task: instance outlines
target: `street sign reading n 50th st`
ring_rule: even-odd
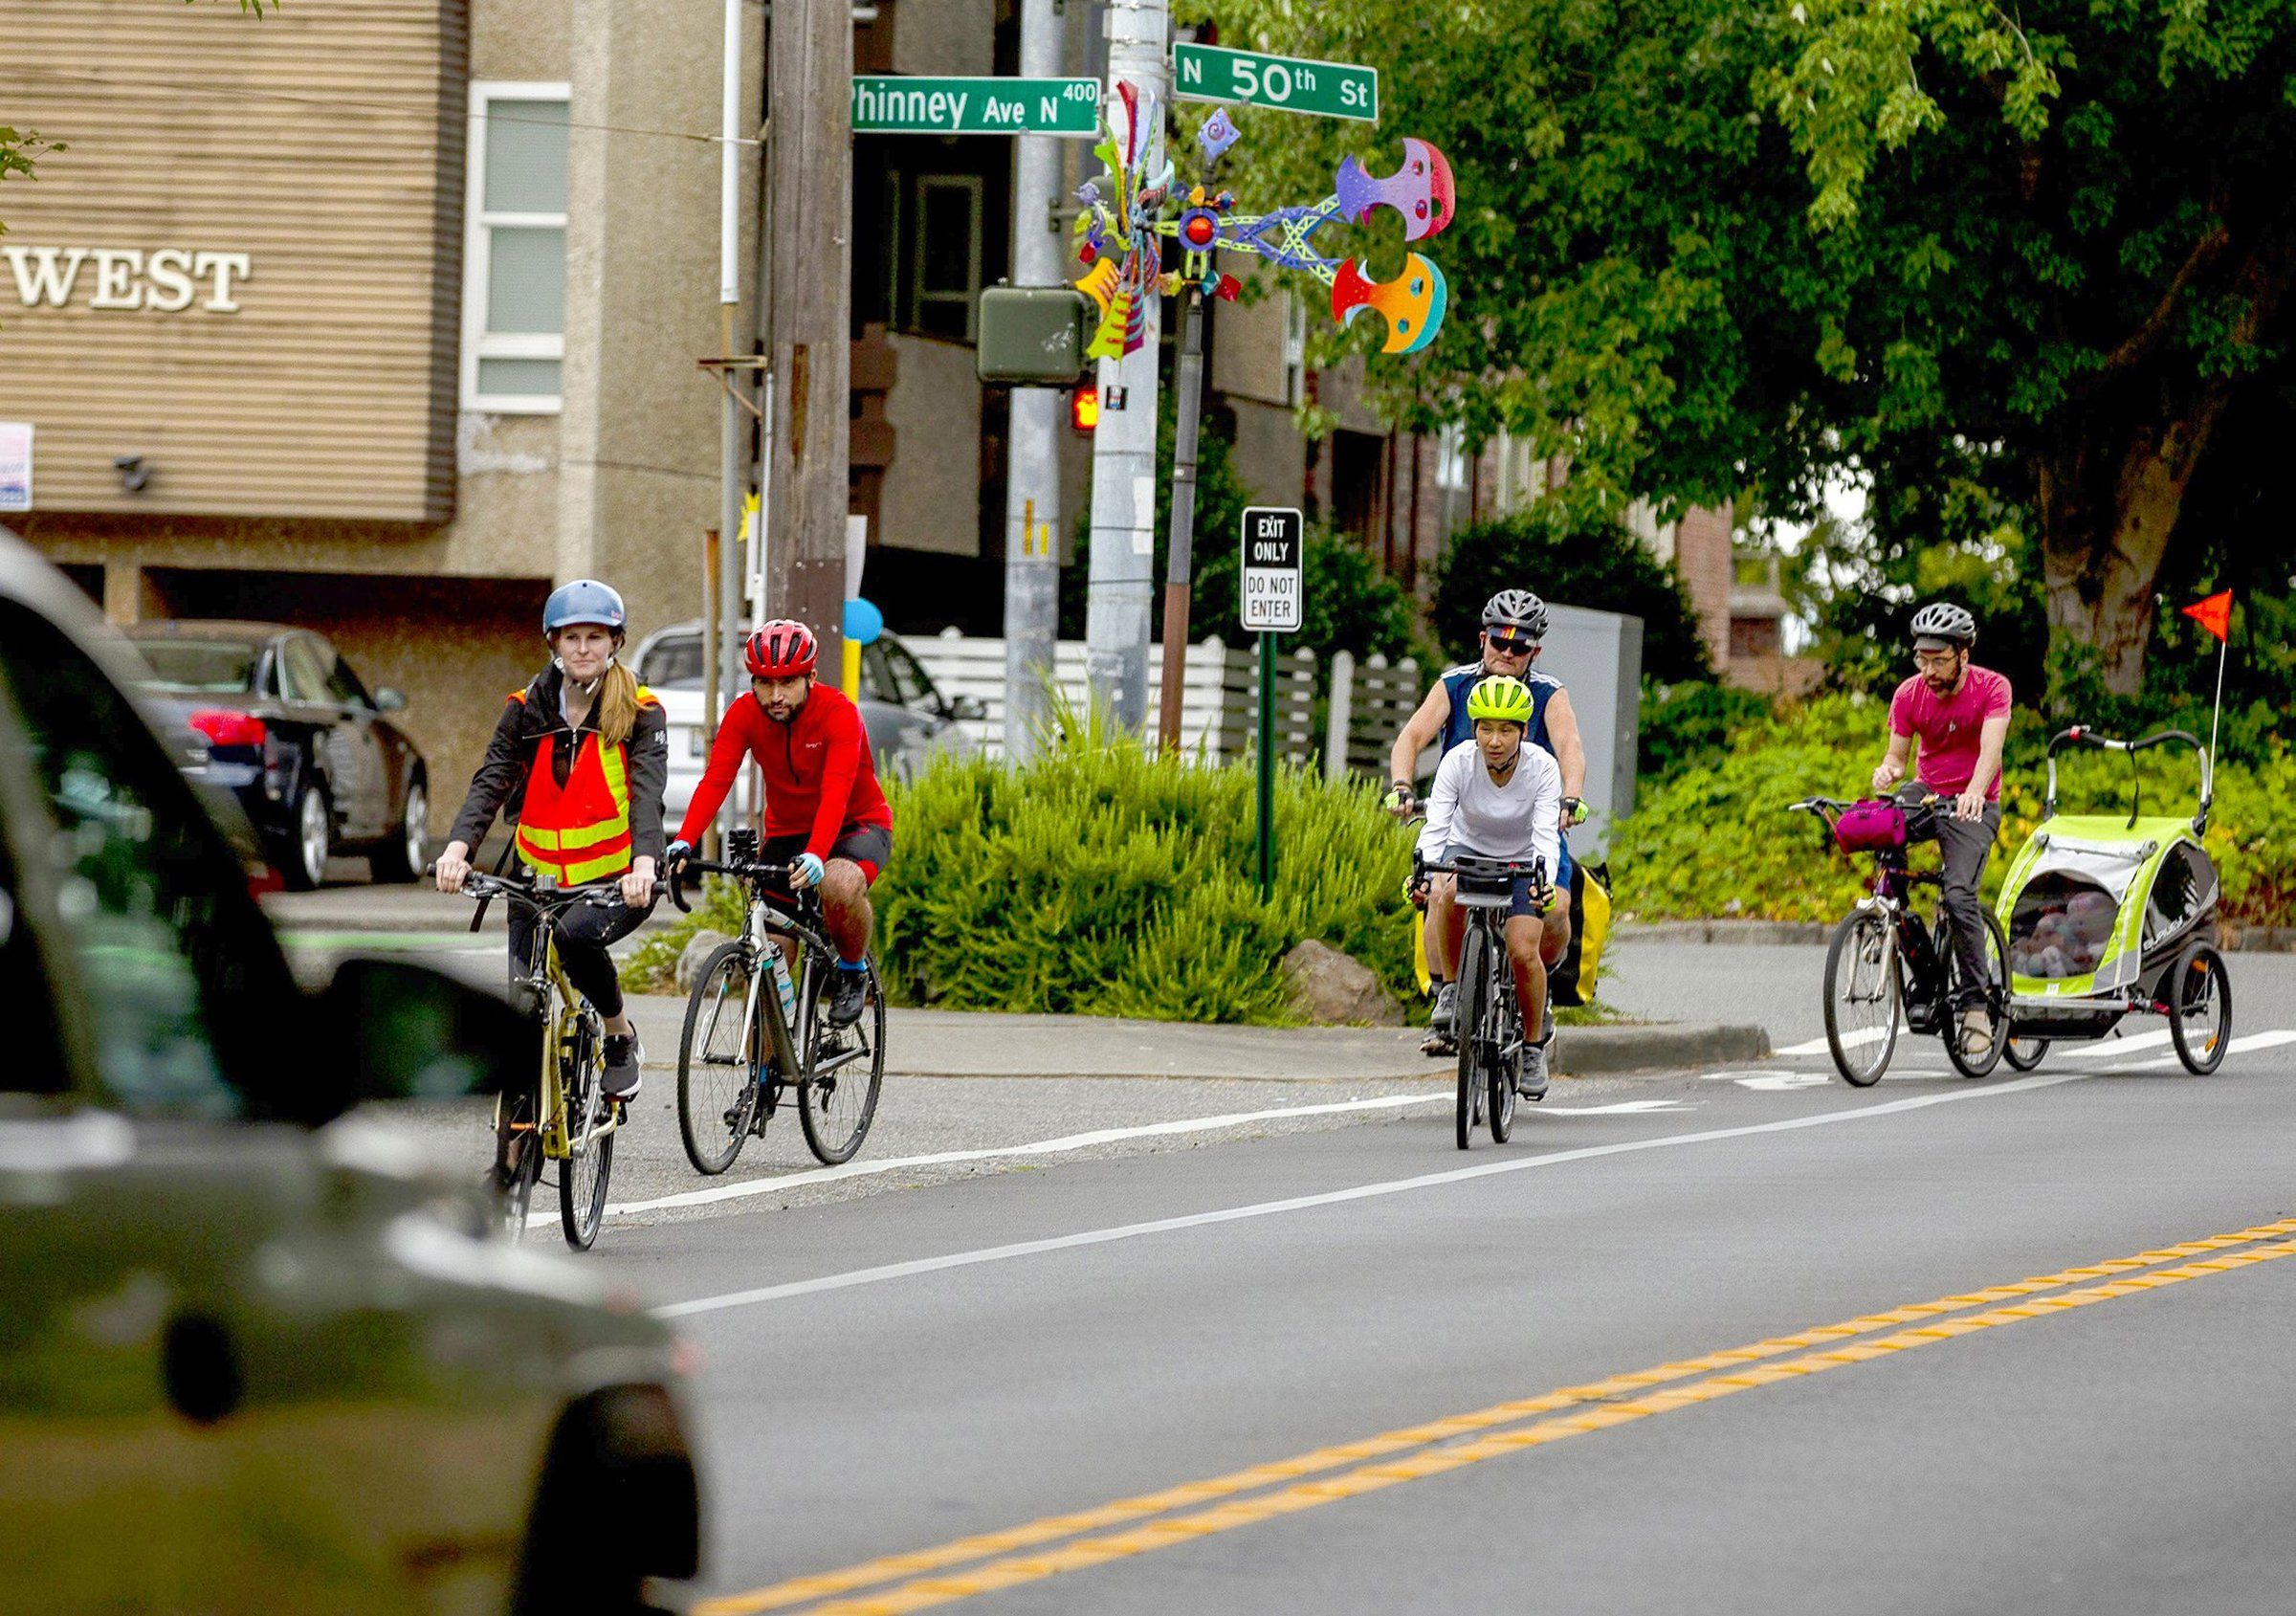
[[[1298,509],[1251,507],[1243,512],[1241,592],[1242,625],[1247,631],[1291,632],[1299,630],[1303,598],[1304,516]]]
[[[1378,117],[1378,70],[1352,64],[1286,57],[1182,42],[1174,46],[1174,97],[1183,100],[1244,103],[1306,114],[1376,122]]]

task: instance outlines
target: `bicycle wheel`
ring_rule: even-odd
[[[1488,972],[1482,930],[1471,924],[1467,931],[1461,951],[1456,995],[1457,1093],[1455,1134],[1458,1149],[1471,1149],[1473,1131],[1480,1118],[1485,1093],[1480,1068],[1480,1047],[1483,1035],[1485,986]]]
[[[1824,1020],[1829,1050],[1839,1074],[1851,1086],[1866,1087],[1877,1081],[1888,1065],[1896,1040],[1899,1017],[1899,988],[1894,938],[1884,917],[1877,910],[1854,911],[1838,925],[1829,947],[1825,968]]]
[[[541,1151],[535,1126],[536,1095],[530,1090],[519,1095],[504,1094],[498,1097],[496,1112],[497,1161],[490,1176],[505,1235],[514,1243],[521,1237],[529,1216],[533,1189],[540,1177]]]
[[[709,956],[690,996],[679,1051],[677,1096],[680,1130],[686,1153],[695,1168],[704,1175],[720,1175],[734,1163],[749,1135],[759,1100],[759,1051],[762,1027],[750,1018],[754,962],[742,942],[727,942]]]
[[[613,1103],[603,1093],[603,1055],[596,1040],[585,1034],[573,1071],[565,1073],[566,1126],[569,1154],[561,1163],[558,1178],[563,1231],[569,1248],[586,1251],[595,1241],[605,1209],[615,1135],[613,1131],[597,1132],[607,1122]]]
[[[1490,1132],[1495,1143],[1507,1143],[1511,1136],[1516,1099],[1514,1086],[1521,1032],[1519,1012],[1510,1012],[1512,997],[1507,986],[1512,966],[1501,952],[1488,973],[1486,1026],[1491,1029],[1492,1057],[1485,1063]],[[1517,1052],[1512,1060],[1503,1052],[1512,1045],[1517,1046]]]
[[[883,1075],[886,1012],[881,986],[872,962],[865,962],[867,987],[863,1016],[850,1028],[831,1028],[822,1000],[831,986],[835,969],[825,964],[829,956],[819,942],[808,942],[806,967],[813,979],[801,1003],[801,1046],[805,1067],[800,1085],[800,1125],[811,1151],[824,1165],[840,1165],[856,1154],[873,1119]]]
[[[1950,1062],[1963,1076],[1975,1079],[1989,1075],[1999,1063],[2008,1040],[2007,1004],[2009,984],[2005,937],[1998,918],[1990,911],[1983,912],[1990,981],[1986,986],[1986,1007],[1990,1022],[1990,1036],[1982,1049],[1974,1052],[1965,1048],[1958,1012],[1949,1011],[1941,1032]],[[1933,939],[1947,977],[1943,1004],[1953,1007],[1962,986],[1963,976],[1949,917],[1938,915]]]
[[[2230,1038],[2232,1003],[2228,974],[2220,953],[2209,943],[2197,941],[2185,946],[2166,980],[2171,1035],[2179,1058],[2191,1074],[2202,1075],[2214,1073],[2221,1063]]]

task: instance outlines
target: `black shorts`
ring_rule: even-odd
[[[840,831],[829,852],[828,860],[846,859],[859,866],[866,883],[872,884],[890,860],[892,842],[891,828],[877,825],[850,825]],[[762,845],[759,861],[770,864],[787,864],[806,852],[809,838],[805,833],[766,838]]]

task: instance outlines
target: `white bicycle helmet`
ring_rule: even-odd
[[[1960,606],[1948,602],[1937,602],[1923,608],[1913,616],[1910,627],[1911,636],[1917,641],[1934,638],[1964,649],[1974,643],[1977,626],[1973,615]]]

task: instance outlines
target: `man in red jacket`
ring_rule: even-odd
[[[664,852],[670,863],[683,858],[714,820],[747,754],[760,764],[766,782],[762,862],[789,864],[792,889],[819,888],[827,930],[839,951],[841,967],[829,1013],[832,1024],[850,1027],[865,1009],[865,961],[874,922],[868,889],[890,859],[893,815],[876,779],[866,728],[857,706],[839,690],[815,683],[818,641],[802,623],[777,619],[752,632],[743,649],[754,698],[737,699],[718,729],[705,772],[674,839]]]

